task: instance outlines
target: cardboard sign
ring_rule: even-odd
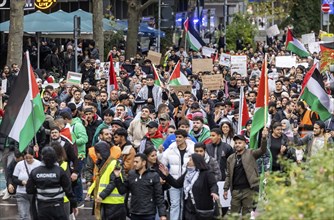
[[[247,77],[247,56],[231,56],[231,73],[237,72],[238,73],[245,77],[246,75]]]
[[[313,52],[319,53],[320,51],[320,44],[325,42],[321,41],[319,42],[313,42],[308,44],[308,48],[311,54],[315,53]]]
[[[207,57],[212,57],[210,56],[216,52],[217,51],[213,48],[205,47],[206,46],[202,47],[202,55],[203,55]]]
[[[308,33],[310,34],[306,34],[302,35],[302,42],[303,44],[307,44],[315,42],[315,33]]]
[[[191,85],[185,85],[173,86],[169,85],[170,90],[172,88],[175,92],[176,93],[180,91],[184,92],[187,91],[191,91],[192,87]]]
[[[266,33],[268,37],[273,37],[280,34],[280,32],[277,25],[274,25],[272,26],[266,30]]]
[[[149,50],[148,53],[147,59],[151,60],[152,61],[152,65],[153,64],[159,65],[161,60],[162,54],[154,51]]]
[[[222,207],[230,207],[231,205],[231,193],[229,189],[228,191],[228,197],[226,201],[223,197],[224,191],[224,183],[226,182],[222,181],[218,181],[217,183],[219,191],[219,199]]]
[[[221,88],[223,84],[223,75],[221,74],[217,74],[213,75],[203,75],[202,78],[203,85],[203,89],[213,90],[217,90],[221,89]]]
[[[211,72],[213,68],[212,59],[193,59],[192,62],[192,71],[195,72],[200,72],[200,71],[204,72],[206,71]]]
[[[225,53],[221,53],[220,60],[219,59],[219,64],[223,65],[224,66],[228,66],[228,68],[231,64],[231,55]]]
[[[296,56],[277,56],[276,59],[276,67],[284,68],[288,68],[295,67],[297,66],[296,61]]]
[[[81,83],[82,75],[83,74],[79,73],[68,71],[66,80],[67,84],[78,85],[82,84]]]
[[[7,91],[7,79],[3,79],[1,83],[1,90],[2,94],[5,94]]]

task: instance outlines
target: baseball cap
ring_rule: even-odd
[[[147,125],[146,127],[154,128],[158,128],[158,126],[159,126],[157,122],[153,121],[150,121]]]
[[[234,141],[239,140],[245,141],[246,143],[246,138],[242,135],[235,135],[233,139]]]

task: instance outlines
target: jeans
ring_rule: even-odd
[[[183,200],[183,188],[179,189],[172,187],[169,190],[171,206],[170,207],[170,219],[173,220],[177,220],[182,219],[182,215],[183,203],[182,198]]]
[[[32,195],[25,194],[21,193],[17,193],[15,197],[16,197],[18,207],[19,219],[22,220],[31,220],[31,207],[30,205],[32,201]]]
[[[232,192],[231,209],[231,213],[240,213],[241,210],[242,215],[246,215],[251,213],[252,209],[253,209],[254,195],[256,192],[248,188],[249,189],[233,190]]]
[[[79,158],[78,166],[79,174],[78,172],[78,177],[75,183],[72,188],[78,203],[82,202],[84,200],[83,197],[83,188],[81,178],[82,169],[83,169],[85,162],[85,158],[84,160],[80,160]]]

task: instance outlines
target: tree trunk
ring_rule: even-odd
[[[126,58],[129,59],[133,56],[134,58],[137,51],[138,31],[141,18],[141,4],[140,0],[128,0],[128,26],[127,39],[126,54]]]
[[[11,0],[10,3],[10,17],[9,36],[8,45],[7,60],[7,64],[10,65],[14,63],[18,64],[20,68],[22,63],[23,45],[23,21],[24,13],[23,6],[24,8],[25,1],[19,0]]]
[[[96,47],[99,51],[99,58],[102,62],[103,61],[105,60],[104,53],[104,39],[103,24],[102,19],[103,21],[103,1],[101,0],[93,0],[93,38],[96,44]]]

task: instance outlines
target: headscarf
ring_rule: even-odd
[[[110,147],[108,143],[104,141],[99,141],[101,142],[96,143],[94,147],[96,153],[99,153],[101,155],[102,159],[98,159],[96,162],[96,164],[100,169],[108,159],[110,155]]]
[[[281,123],[285,123],[286,125],[286,127],[283,131],[284,134],[289,138],[293,138],[293,133],[291,125],[289,120],[285,119],[284,118],[281,122]]]

